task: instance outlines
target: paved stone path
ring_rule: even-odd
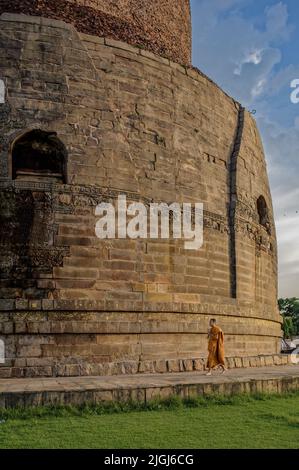
[[[299,365],[282,366],[236,369],[229,370],[223,375],[216,371],[212,376],[207,376],[202,372],[191,372],[160,374],[143,374],[133,375],[73,377],[0,379],[0,406],[33,405],[55,403],[82,403],[88,401],[98,402],[105,400],[123,400],[136,399],[140,401],[146,401],[156,396],[167,396],[176,394],[183,396],[187,396],[193,393],[198,394],[216,392],[228,394],[242,392],[264,391],[275,392],[299,389]]]
[[[224,375],[216,371],[212,376],[208,376],[203,372],[190,372],[159,374],[148,374],[105,376],[62,377],[48,378],[26,378],[0,379],[0,393],[30,391],[34,391],[38,392],[45,391],[69,391],[99,389],[103,390],[137,388],[147,388],[191,384],[227,383],[236,382],[247,380],[256,380],[271,379],[283,377],[299,377],[299,365],[295,366],[282,366],[236,369],[228,370]]]

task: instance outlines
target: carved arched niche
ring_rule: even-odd
[[[257,208],[259,224],[264,227],[267,231],[270,236],[271,234],[271,227],[270,214],[265,198],[261,195],[257,200]]]
[[[55,132],[48,132],[37,129],[28,132],[24,134],[15,141],[12,148],[12,178],[17,180],[21,179],[23,180],[34,181],[39,180],[66,183],[66,175],[67,153],[65,146],[60,140]]]

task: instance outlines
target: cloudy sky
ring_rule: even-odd
[[[292,104],[290,97],[292,90],[290,83],[295,79],[299,79],[299,0],[191,0],[193,20],[193,63],[245,106],[249,110],[256,110],[256,117],[264,142],[274,205],[279,247],[279,294],[284,297],[299,296],[299,244],[298,240],[299,226],[299,104]]]

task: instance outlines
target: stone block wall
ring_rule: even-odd
[[[151,364],[156,361],[164,368],[167,361],[193,360],[205,355],[207,325],[210,317],[216,317],[225,331],[227,356],[244,357],[279,353],[281,331],[276,299],[276,242],[270,195],[262,147],[254,120],[232,99],[201,73],[122,42],[81,33],[65,23],[42,18],[5,14],[0,19],[0,46],[3,59],[0,70],[0,79],[4,81],[6,94],[5,103],[0,104],[1,148],[0,160],[1,212],[3,231],[1,239],[1,334],[8,346],[7,368],[20,368],[20,375],[31,367],[48,375],[58,370],[98,374],[105,364],[138,364]],[[119,194],[126,194],[128,201],[153,202],[204,202],[204,247],[197,251],[185,250],[182,240],[99,240],[95,235],[95,207],[100,202],[115,202]],[[66,185],[47,181],[12,180],[12,148],[16,138],[33,129],[55,132],[66,147],[68,154]],[[260,223],[256,201],[262,194],[267,204],[271,231]],[[231,178],[233,166],[237,178]]]

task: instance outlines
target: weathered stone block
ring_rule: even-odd
[[[10,300],[0,299],[0,311],[6,311],[13,310],[15,305],[15,301],[14,300]]]
[[[250,362],[249,358],[245,357],[243,357],[242,360],[242,366],[245,368],[250,367]]]
[[[273,356],[265,356],[265,365],[268,366],[272,366],[274,365],[274,361]]]
[[[242,366],[242,358],[238,357],[236,357],[235,360],[235,367],[237,368],[241,368]]]
[[[191,359],[183,359],[182,361],[183,369],[184,371],[188,371],[189,372],[193,370],[193,360]]]
[[[138,372],[141,373],[153,373],[154,371],[154,365],[152,361],[140,361],[138,367]]]
[[[180,361],[176,359],[172,359],[167,361],[167,370],[170,372],[180,372]]]
[[[194,370],[199,371],[203,371],[205,368],[205,360],[202,358],[198,358],[200,359],[194,359],[193,362],[193,366]]]
[[[18,310],[25,310],[29,308],[29,301],[27,300],[17,299],[19,300],[16,300],[15,304],[15,308]]]
[[[155,371],[159,373],[163,373],[167,372],[167,364],[166,360],[161,360],[159,361],[155,361],[154,366]]]

